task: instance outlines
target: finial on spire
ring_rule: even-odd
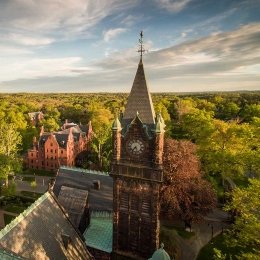
[[[147,50],[144,49],[143,42],[143,31],[141,31],[140,34],[139,44],[140,44],[138,51],[139,53],[140,51],[140,59],[142,60],[143,53]]]

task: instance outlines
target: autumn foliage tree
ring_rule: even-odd
[[[200,170],[200,165],[198,157],[196,155],[196,146],[189,141],[178,141],[171,139],[166,139],[165,141],[163,165],[164,167],[164,183],[162,189],[162,203],[161,201],[162,210],[169,216],[179,216],[186,224],[191,225],[191,223],[199,221],[203,216],[211,211],[216,206],[216,195],[212,187],[209,182],[203,179]]]

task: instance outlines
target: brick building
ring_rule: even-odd
[[[39,141],[34,136],[33,143],[33,148],[28,151],[26,158],[26,164],[28,168],[35,169],[43,169],[53,171],[57,170],[61,165],[70,166],[74,166],[75,162],[76,156],[83,151],[89,149],[89,143],[91,139],[93,133],[90,121],[88,125],[79,125],[72,123],[68,123],[67,120],[63,126],[62,125],[61,131],[49,133],[44,131],[43,126],[40,133]]]
[[[40,122],[44,117],[44,114],[40,111],[36,112],[32,112],[28,113],[31,123],[34,126],[38,126]]]

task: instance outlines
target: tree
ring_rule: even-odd
[[[90,117],[94,133],[94,138],[92,141],[92,147],[94,151],[97,155],[98,161],[98,165],[100,169],[103,169],[103,162],[108,162],[105,166],[106,169],[109,166],[108,159],[111,153],[111,127],[112,123],[111,121],[113,117],[111,113],[108,109],[93,107],[89,108]]]
[[[260,259],[260,236],[259,238],[260,230],[260,179],[250,179],[250,185],[246,188],[236,188],[232,193],[230,202],[226,205],[225,209],[228,211],[236,212],[235,222],[233,227],[227,235],[226,239],[227,243],[231,246],[235,246],[241,249],[241,250],[238,256],[242,259]]]
[[[0,179],[6,181],[6,186],[8,186],[8,174],[19,170],[21,166],[21,163],[18,157],[17,158],[17,153],[21,144],[21,137],[15,125],[13,124],[7,124],[6,122],[2,121],[0,123]]]
[[[58,109],[51,105],[47,105],[43,107],[44,117],[44,119],[39,123],[43,125],[45,130],[50,132],[55,131],[59,129],[60,115],[60,111],[59,113]]]
[[[171,139],[166,139],[165,141],[163,165],[164,167],[164,183],[162,189],[162,209],[170,216],[178,215],[184,222],[190,225],[193,222],[199,221],[203,216],[211,211],[216,206],[216,196],[212,187],[206,180],[202,179],[199,160],[195,153],[196,153],[196,146],[192,143],[188,141],[178,141]]]

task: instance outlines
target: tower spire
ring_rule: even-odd
[[[138,51],[140,54],[140,59],[142,62],[142,57],[144,52],[147,50],[144,49],[143,42],[143,31],[140,32],[139,45],[140,45]]]
[[[155,124],[155,116],[154,109],[151,97],[146,81],[142,59],[143,53],[146,51],[143,46],[143,31],[140,31],[140,37],[139,42],[140,44],[138,52],[140,52],[140,59],[135,77],[129,97],[126,106],[123,118],[123,124],[130,123],[136,116],[136,112],[138,111],[140,118],[144,124]]]

